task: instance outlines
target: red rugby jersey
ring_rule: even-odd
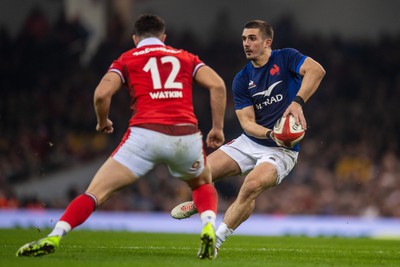
[[[169,125],[184,124],[193,124],[197,125],[197,119],[194,113],[192,98],[192,90],[193,78],[198,68],[205,64],[196,56],[184,50],[173,48],[162,43],[159,39],[153,38],[149,38],[141,41],[137,47],[124,53],[116,60],[111,65],[108,71],[113,71],[120,75],[121,79],[128,89],[132,99],[131,103],[131,107],[133,114],[129,122],[130,126],[147,123],[153,123]]]

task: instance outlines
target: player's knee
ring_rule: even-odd
[[[240,190],[244,197],[250,199],[254,199],[261,193],[269,188],[274,186],[276,183],[276,177],[271,177],[271,179],[263,179],[259,178],[255,179],[250,179],[246,180],[242,186],[241,190]]]
[[[251,200],[256,198],[262,191],[262,183],[259,181],[254,179],[245,182],[240,190],[240,195],[245,199]]]

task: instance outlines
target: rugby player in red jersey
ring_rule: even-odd
[[[97,118],[96,130],[108,134],[114,133],[113,123],[109,118],[110,105],[112,96],[120,90],[123,86],[127,88],[131,97],[131,107],[133,114],[129,122],[129,127],[120,144],[96,173],[85,193],[78,196],[70,203],[50,234],[42,239],[26,244],[17,251],[17,256],[40,256],[55,252],[63,236],[82,223],[93,213],[95,209],[109,199],[113,193],[133,183],[160,163],[165,163],[172,175],[186,182],[191,189],[194,202],[200,214],[203,226],[200,237],[201,241],[198,257],[211,259],[214,257],[215,235],[214,227],[217,209],[217,193],[211,181],[211,173],[205,159],[202,135],[199,129],[192,101],[192,86],[193,82],[209,90],[212,115],[212,128],[205,139],[208,147],[217,148],[224,143],[223,125],[226,102],[226,90],[224,82],[215,71],[190,52],[165,45],[165,24],[162,18],[151,14],[142,14],[135,23],[133,39],[136,47],[124,53],[113,62],[95,90],[94,97],[94,106]]]

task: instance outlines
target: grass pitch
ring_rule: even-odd
[[[400,240],[380,240],[365,238],[331,238],[287,237],[231,236],[223,245],[216,260],[199,260],[196,256],[199,243],[199,235],[185,234],[167,234],[93,231],[75,230],[62,240],[61,245],[54,254],[36,258],[20,258],[15,256],[17,249],[25,243],[44,237],[49,231],[40,231],[36,229],[0,229],[0,267],[26,266],[33,267],[37,266],[72,267],[83,266],[87,267],[116,266],[150,266],[158,267],[171,266],[175,267],[208,266],[244,267],[253,266],[309,267],[318,266],[358,266],[362,267],[373,266],[400,266]]]

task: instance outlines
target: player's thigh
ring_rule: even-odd
[[[249,198],[254,198],[267,189],[276,185],[277,181],[277,172],[276,167],[272,164],[267,162],[263,162],[255,167],[253,170],[248,173],[244,180],[241,188],[239,193],[242,197]]]
[[[169,143],[161,138],[165,135],[154,131],[138,127],[129,127],[119,146],[115,150],[112,155],[113,159],[128,168],[132,173],[138,177],[142,177],[152,169],[155,167],[155,159],[159,153],[165,150],[165,144]]]
[[[88,188],[86,192],[93,194],[97,199],[99,206],[110,197],[112,193],[126,186],[135,182],[137,178],[128,168],[110,157],[106,161],[99,169],[95,175]]]
[[[163,162],[167,163],[170,174],[183,180],[193,179],[200,176],[204,170],[205,164],[205,154],[203,148],[203,142],[201,133],[200,132],[182,136],[164,136],[164,141],[157,146],[158,150],[160,150],[159,147],[164,146],[164,151],[158,151],[159,155],[159,159]]]
[[[276,185],[280,184],[283,179],[287,176],[294,167],[296,165],[298,156],[298,152],[289,150],[282,148],[267,148],[267,149],[260,159],[257,161],[256,166],[257,166],[263,163],[269,163],[275,166],[276,171],[277,175]]]
[[[239,166],[235,160],[223,151],[219,149],[213,152],[209,155],[207,157],[207,164],[210,168],[213,181],[217,181],[217,180],[232,176],[241,174],[241,170]]]

